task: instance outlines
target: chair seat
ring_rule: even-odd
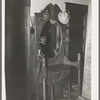
[[[57,72],[69,69],[70,67],[71,69],[71,66],[66,64],[58,64],[54,65],[50,66],[49,65],[48,70],[51,70],[53,72]]]
[[[48,69],[47,80],[47,84],[50,85],[60,84],[60,83],[64,82],[65,78],[68,79],[65,77],[67,77],[70,70],[71,66],[69,66],[65,64],[56,64],[58,65],[49,66]],[[39,77],[39,81],[42,82],[44,81],[42,81],[43,77],[42,69],[41,69]]]

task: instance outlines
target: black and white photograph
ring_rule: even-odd
[[[93,28],[92,27],[92,4],[92,0],[5,0],[4,5],[4,14],[3,21],[4,19],[3,25],[4,25],[3,44],[4,49],[2,49],[3,68],[2,69],[3,73],[2,75],[3,79],[2,86],[2,91],[4,96],[2,96],[3,100],[97,100],[97,97],[94,97],[92,94],[92,86],[96,86],[97,89],[97,83],[92,84],[91,82],[93,74],[90,72],[96,73],[95,76],[97,75],[97,71],[98,69],[97,64],[91,64],[96,61],[95,55],[92,61],[92,45],[97,46],[94,44],[92,44],[92,40],[96,41],[97,32],[92,33]],[[95,66],[96,71],[94,72],[92,71]],[[95,98],[96,99],[92,99],[92,96]],[[97,55],[97,52],[94,54]],[[96,18],[95,16],[95,20],[97,20]]]

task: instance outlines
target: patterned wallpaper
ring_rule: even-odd
[[[82,96],[87,97],[85,98],[91,99],[91,4],[90,2],[88,9],[88,13],[87,26],[87,30],[86,41],[86,45],[85,49],[86,47],[85,52],[86,50],[85,55],[85,59],[84,72],[83,81],[83,85]]]

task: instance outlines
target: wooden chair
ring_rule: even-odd
[[[39,82],[43,83],[43,100],[47,100],[48,96],[47,98],[48,94],[47,96],[47,86],[50,86],[51,90],[50,88],[51,93],[49,94],[51,94],[50,98],[52,99],[50,100],[55,100],[55,86],[59,85],[60,83],[64,81],[68,88],[67,87],[68,91],[68,99],[66,100],[71,100],[71,87],[72,89],[71,80],[72,82],[71,73],[71,69],[72,67],[76,67],[78,70],[78,84],[77,95],[81,94],[80,93],[80,69],[81,65],[80,67],[81,59],[81,55],[79,52],[78,56],[78,60],[74,62],[72,62],[65,56],[63,56],[63,63],[61,64],[49,66],[49,67],[42,69],[42,72],[40,74],[38,80],[39,78]],[[55,78],[54,74],[58,72],[59,74],[59,72],[63,72],[62,73],[58,79],[57,77],[55,81],[54,76]],[[64,80],[65,78],[66,82]]]

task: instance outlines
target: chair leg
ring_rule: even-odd
[[[54,87],[55,86],[51,85],[51,100],[54,100]]]
[[[78,53],[78,58],[79,64],[78,68],[79,66],[78,73],[78,87],[77,92],[78,98],[81,94],[81,55],[82,54]]]
[[[43,100],[47,100],[47,79],[45,78],[43,78]]]
[[[68,100],[71,100],[71,70],[69,73],[69,77],[68,86]]]
[[[77,95],[80,96],[80,90],[81,82],[80,79],[81,81],[80,76],[80,70],[78,70],[78,86]]]
[[[38,85],[39,87],[38,80],[39,79],[36,79],[36,100],[39,100],[39,90]]]
[[[68,84],[68,100],[71,100],[71,86],[69,81]]]

